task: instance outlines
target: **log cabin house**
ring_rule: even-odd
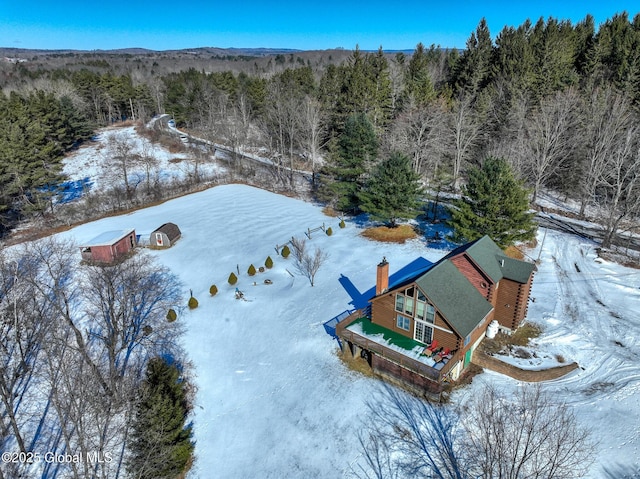
[[[375,294],[365,309],[356,311],[336,325],[336,334],[347,353],[365,358],[376,373],[424,395],[439,398],[445,382],[457,380],[470,363],[475,350],[484,337],[489,324],[506,332],[515,331],[525,317],[535,268],[535,264],[508,257],[487,235],[475,241],[458,247],[436,263],[389,285],[389,263],[384,259],[377,267]]]

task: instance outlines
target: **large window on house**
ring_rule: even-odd
[[[415,288],[411,287],[404,291],[396,293],[395,311],[409,315],[413,317],[414,311],[415,301],[414,296],[415,292]]]
[[[435,311],[434,307],[424,301],[418,299],[416,303],[416,318],[430,323],[434,322],[435,315]]]
[[[396,297],[396,302],[395,307],[396,311],[403,312],[404,312],[404,303],[405,298],[403,294],[397,292]]]
[[[414,339],[423,343],[428,344],[432,343],[433,333],[433,328],[426,323],[421,321],[416,320],[415,323]]]
[[[409,331],[410,329],[410,319],[406,317],[399,315],[397,315],[397,327],[404,330]]]
[[[413,315],[414,307],[414,298],[412,297],[406,296],[405,299],[405,310],[404,312],[409,315]]]
[[[395,311],[411,316],[415,316],[418,319],[430,323],[434,323],[435,315],[435,308],[429,304],[426,297],[419,288],[413,286],[396,294],[395,301]]]

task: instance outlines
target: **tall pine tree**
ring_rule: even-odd
[[[436,97],[436,93],[429,71],[429,58],[422,43],[418,43],[414,52],[410,59],[405,77],[405,93],[414,105],[421,107],[429,104]]]
[[[338,209],[344,211],[357,211],[359,202],[358,195],[362,187],[362,180],[367,167],[368,163],[374,160],[377,154],[378,142],[373,126],[365,114],[361,113],[350,116],[345,125],[343,133],[339,137],[336,145],[332,149],[329,164],[323,169],[319,191],[319,195],[323,200],[331,202]]]
[[[396,152],[378,165],[363,191],[359,194],[360,202],[360,208],[371,215],[375,219],[379,219],[394,227],[399,219],[406,219],[415,217],[418,211],[422,189],[419,183],[419,175],[414,172],[409,158],[401,153]]]
[[[533,220],[533,213],[529,212],[528,190],[524,188],[522,182],[516,179],[509,165],[504,159],[489,157],[484,162],[481,168],[472,168],[468,173],[468,184],[462,187],[462,197],[454,201],[450,210],[451,216],[449,223],[454,229],[456,240],[472,241],[486,235],[490,237],[501,247],[507,247],[516,241],[533,239],[536,229],[536,225]]]
[[[493,44],[486,20],[482,18],[475,31],[466,42],[466,49],[456,62],[451,80],[454,88],[454,91],[458,93],[465,92],[475,95],[486,86],[490,82],[492,75],[491,69],[493,57]]]
[[[141,399],[136,408],[131,441],[129,448],[131,454],[128,465],[129,472],[138,479],[175,479],[181,474],[187,471],[190,464],[194,448],[192,438],[192,424],[185,424],[191,409],[187,396],[186,383],[177,365],[171,360],[158,357],[150,360],[147,369],[146,378],[141,387]]]

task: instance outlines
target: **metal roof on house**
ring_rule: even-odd
[[[461,337],[466,337],[483,320],[493,307],[455,266],[452,262],[444,258],[416,280],[416,283],[447,322]]]
[[[102,246],[109,246],[114,244],[135,231],[133,228],[129,230],[119,230],[107,231],[102,233],[83,245],[83,247]]]

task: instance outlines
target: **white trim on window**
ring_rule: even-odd
[[[433,329],[432,325],[428,323],[423,321],[415,320],[414,323],[415,324],[414,331],[414,339],[425,344],[430,344],[433,338]]]
[[[402,329],[408,331],[410,330],[410,318],[401,315],[397,315],[396,320],[396,326],[400,329]]]

